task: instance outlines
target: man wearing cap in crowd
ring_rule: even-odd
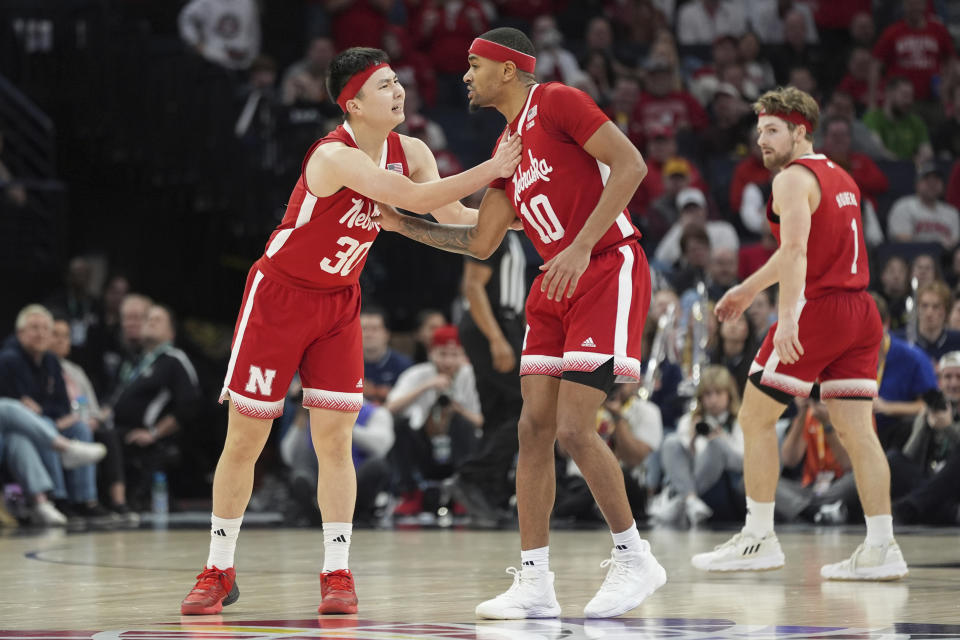
[[[934,163],[923,163],[918,168],[914,195],[904,196],[897,200],[891,208],[888,219],[888,229],[891,240],[903,242],[938,242],[948,251],[960,241],[960,214],[955,207],[941,200],[944,189],[943,177]]]
[[[180,605],[182,615],[216,614],[239,597],[234,566],[235,549],[243,515],[252,491],[255,463],[268,437],[273,419],[282,415],[285,396],[295,372],[299,372],[319,468],[317,499],[323,516],[324,544],[320,613],[356,613],[358,603],[348,557],[356,492],[356,478],[352,457],[352,431],[362,404],[364,363],[361,342],[359,274],[379,229],[377,200],[420,213],[432,212],[439,219],[469,224],[477,213],[458,202],[491,180],[512,175],[520,156],[519,140],[506,140],[491,160],[458,175],[440,180],[435,159],[423,141],[392,132],[404,119],[404,91],[385,54],[379,49],[353,48],[340,53],[330,64],[327,87],[346,117],[344,123],[308,150],[281,224],[274,231],[261,258],[250,268],[220,402],[229,400],[228,434],[214,477],[210,553],[194,587]]]
[[[707,202],[702,190],[692,187],[686,187],[676,195],[676,208],[680,212],[677,220],[660,242],[654,254],[654,259],[663,266],[670,267],[679,260],[681,253],[680,239],[684,229],[691,224],[703,225],[709,237],[711,250],[721,249],[739,251],[739,237],[734,227],[728,221],[707,219]]]

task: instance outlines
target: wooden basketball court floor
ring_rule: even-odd
[[[600,562],[608,556],[612,542],[606,530],[553,532],[550,558],[564,617],[547,621],[489,622],[475,620],[474,605],[505,590],[511,582],[504,568],[518,564],[518,534],[514,531],[428,530],[357,530],[350,553],[361,605],[358,616],[317,617],[322,536],[317,529],[248,528],[241,532],[237,556],[240,599],[217,616],[180,617],[178,606],[206,557],[208,531],[146,528],[140,530],[74,534],[58,531],[0,536],[0,640],[298,640],[317,638],[400,640],[419,638],[493,639],[660,638],[709,639],[730,638],[960,638],[960,529],[907,529],[897,535],[912,572],[905,580],[891,583],[831,583],[819,578],[819,565],[845,558],[863,538],[863,529],[779,529],[788,565],[780,571],[712,575],[691,568],[689,556],[724,541],[730,532],[653,530],[644,533],[668,573],[668,583],[641,606],[623,617],[609,620],[583,620],[582,609],[602,581]]]

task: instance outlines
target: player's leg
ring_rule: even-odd
[[[307,347],[300,365],[304,407],[309,408],[311,434],[318,463],[317,498],[323,521],[324,561],[320,575],[321,587],[321,602],[317,610],[322,614],[357,613],[358,603],[353,575],[349,569],[348,561],[356,496],[356,474],[352,456],[352,432],[359,413],[363,408],[363,370],[362,335],[359,320],[360,298],[359,286],[354,286],[324,296],[323,306],[316,311],[320,326],[334,328],[323,333]]]
[[[825,399],[832,422],[843,445],[850,457],[867,526],[867,538],[848,560],[823,566],[820,573],[824,578],[838,580],[896,580],[907,575],[908,569],[893,535],[890,495],[890,475],[889,466],[873,426],[872,403],[869,399],[833,399]]]
[[[241,414],[231,400],[229,407],[227,437],[214,474],[210,550],[203,570],[197,577],[197,583],[181,604],[181,613],[185,615],[203,615],[217,613],[225,606],[234,603],[239,596],[234,565],[234,555],[243,515],[252,493],[255,464],[269,435],[272,419],[255,418]]]
[[[243,515],[252,492],[254,466],[268,437],[272,420],[282,415],[284,398],[302,352],[303,325],[297,323],[305,294],[288,289],[267,279],[255,268],[250,272],[235,332],[221,400],[229,400],[227,437],[214,476],[210,553],[196,585],[181,604],[181,614],[214,614],[238,598],[234,566],[234,553]]]
[[[554,461],[554,447],[557,425],[557,396],[560,380],[550,375],[526,375],[521,378],[521,388],[524,401],[518,425],[519,451],[516,475],[517,504],[521,539],[521,570],[508,569],[514,576],[513,585],[503,594],[478,605],[476,613],[479,618],[506,619],[556,617],[561,613],[554,589],[554,574],[549,571],[549,521],[555,498],[556,483]],[[552,359],[559,374],[560,357]]]

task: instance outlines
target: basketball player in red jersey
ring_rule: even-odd
[[[477,225],[469,227],[432,224],[386,211],[390,228],[430,245],[485,258],[497,247],[514,218],[521,217],[526,233],[545,262],[526,302],[527,331],[521,357],[523,407],[519,423],[518,506],[521,541],[521,570],[510,568],[515,582],[505,593],[476,607],[478,617],[499,619],[559,616],[561,609],[555,597],[553,573],[549,571],[549,520],[555,497],[554,444],[557,440],[579,466],[612,531],[614,546],[605,581],[583,611],[587,617],[613,617],[636,607],[666,581],[666,574],[639,535],[626,496],[622,472],[612,452],[596,432],[596,414],[618,376],[636,379],[640,372],[641,335],[650,300],[649,267],[625,207],[647,170],[639,152],[584,92],[556,83],[536,84],[534,49],[528,38],[517,29],[499,28],[481,35],[471,46],[466,81],[471,109],[495,107],[509,122],[501,138],[521,137],[524,157],[510,180],[494,180],[483,199]]]
[[[847,172],[824,155],[812,153],[812,136],[820,115],[815,99],[793,86],[767,92],[755,103],[764,165],[776,173],[766,213],[779,248],[762,268],[726,293],[715,306],[719,320],[736,319],[760,291],[778,282],[780,289],[778,321],[770,329],[754,361],[739,416],[745,439],[744,472],[747,497],[747,519],[742,531],[713,551],[693,556],[693,566],[708,571],[768,570],[781,567],[786,560],[773,530],[775,493],[779,476],[778,445],[774,424],[794,396],[806,397],[817,381],[832,421],[851,458],[867,525],[866,539],[847,560],[821,567],[822,578],[841,580],[895,580],[909,572],[892,532],[889,467],[872,425],[872,400],[877,394],[876,371],[882,328],[876,306],[866,290],[870,279],[863,233],[860,190]]]
[[[242,517],[252,492],[254,465],[268,437],[272,420],[282,414],[284,398],[294,373],[299,372],[319,464],[318,500],[324,520],[324,562],[319,613],[356,613],[357,595],[347,563],[357,482],[351,456],[352,430],[362,403],[363,363],[361,344],[359,275],[370,247],[380,228],[375,201],[387,202],[419,213],[432,212],[441,220],[470,223],[476,220],[476,210],[465,209],[456,199],[469,195],[491,180],[512,174],[519,160],[520,141],[506,141],[491,160],[461,174],[440,180],[435,159],[422,141],[391,132],[403,119],[404,92],[383,51],[358,47],[339,54],[330,64],[328,89],[346,115],[345,123],[309,149],[287,207],[286,216],[270,237],[265,252],[249,272],[221,398],[230,400],[227,437],[214,480],[210,554],[194,588],[181,603],[182,614],[212,614],[238,599],[233,555]]]

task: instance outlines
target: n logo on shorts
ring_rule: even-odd
[[[261,370],[258,366],[251,365],[249,369],[249,378],[244,390],[249,393],[258,393],[265,396],[271,395],[272,391],[272,384],[277,371],[272,369]]]

